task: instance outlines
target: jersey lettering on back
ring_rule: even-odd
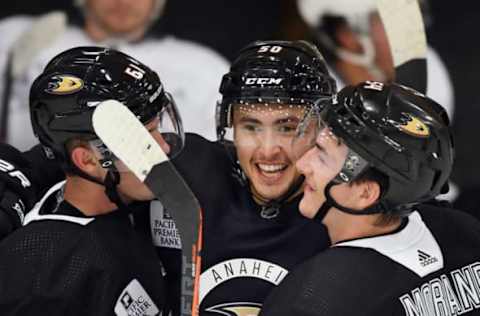
[[[475,309],[480,309],[480,261],[452,271],[448,274],[443,274],[422,284],[422,285],[403,295],[399,299],[407,316],[421,316],[460,315]]]

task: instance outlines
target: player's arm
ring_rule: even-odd
[[[32,148],[32,150],[22,153],[10,145],[4,144],[0,144],[0,240],[15,229],[20,227],[23,221],[23,216],[33,207],[35,203],[48,188],[63,178],[62,173],[58,166],[48,160],[39,146]]]
[[[47,190],[57,183],[65,179],[65,174],[57,160],[48,158],[45,153],[44,148],[40,145],[36,145],[29,150],[22,153],[22,157],[28,162],[31,175],[35,190],[37,194],[37,199],[41,198]]]

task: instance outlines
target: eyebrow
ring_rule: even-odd
[[[275,121],[274,124],[276,125],[288,123],[292,122],[293,123],[299,123],[300,121],[300,119],[298,117],[294,116],[288,116],[290,117],[283,118]]]
[[[328,154],[324,146],[323,146],[317,142],[315,142],[315,147],[320,151],[327,154],[328,156]],[[336,145],[339,146],[343,144],[342,140],[339,138],[337,138],[337,140]]]
[[[258,120],[257,119],[246,116],[242,116],[239,120],[239,123],[248,123],[257,124],[261,124],[263,123]]]
[[[279,125],[288,123],[292,122],[295,123],[299,123],[300,121],[300,119],[298,117],[294,116],[290,116],[288,117],[279,119],[275,121],[274,121],[273,125]],[[239,123],[247,123],[258,124],[262,125],[264,123],[259,120],[258,119],[247,116],[243,116],[239,119]]]
[[[318,143],[315,143],[315,147],[320,151],[326,153],[326,151],[324,147]]]

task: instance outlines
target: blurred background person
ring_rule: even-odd
[[[21,149],[26,149],[35,143],[33,132],[29,126],[28,101],[28,89],[36,74],[40,73],[47,61],[61,51],[74,46],[85,45],[98,45],[116,48],[136,58],[158,72],[178,104],[186,131],[197,133],[209,139],[215,139],[215,103],[218,98],[217,90],[221,77],[228,69],[228,62],[220,55],[210,48],[190,41],[182,40],[166,34],[157,37],[151,36],[151,26],[161,17],[167,0],[76,0],[75,4],[81,14],[74,15],[67,21],[64,15],[57,13],[37,18],[22,16],[16,16],[5,19],[0,23],[0,73],[4,75],[0,81],[1,104],[0,109],[0,137]]]
[[[394,66],[390,51],[389,42],[376,6],[376,0],[363,0],[359,1],[345,0],[297,0],[298,8],[301,17],[310,28],[311,36],[327,57],[329,64],[333,69],[340,87],[346,84],[357,84],[365,80],[384,81],[390,81],[394,79],[395,73]],[[447,70],[439,55],[430,45],[427,52],[428,74],[427,94],[446,108],[450,118],[453,118],[454,104],[453,87]],[[423,9],[424,19],[427,25],[431,19],[429,13],[427,0],[420,0]]]

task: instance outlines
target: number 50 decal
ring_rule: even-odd
[[[282,47],[280,46],[274,46],[264,45],[266,46],[261,46],[258,51],[260,53],[270,52],[271,53],[279,53],[282,49]]]

